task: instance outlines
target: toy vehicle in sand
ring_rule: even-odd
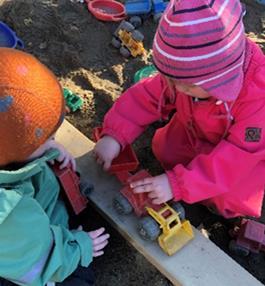
[[[234,227],[234,229],[230,231],[230,234],[234,239],[230,241],[229,246],[230,251],[238,255],[242,256],[246,256],[252,253],[258,253],[261,251],[265,251],[265,225],[259,222],[247,219],[242,219],[239,225]]]
[[[148,17],[153,16],[153,21],[157,23],[160,19],[169,1],[157,0],[128,0],[125,2],[125,6],[126,14],[130,17],[129,20],[136,28],[142,25],[143,21],[148,18]]]
[[[192,228],[190,222],[185,219],[185,211],[182,205],[177,202],[173,202],[157,205],[153,204],[147,193],[143,193],[135,194],[130,186],[130,182],[150,177],[150,174],[145,170],[141,170],[133,174],[130,172],[135,171],[139,163],[133,149],[128,145],[119,156],[114,160],[110,170],[111,173],[116,175],[124,186],[120,191],[113,199],[113,204],[114,208],[119,214],[126,215],[134,212],[140,219],[138,225],[138,230],[139,234],[143,239],[153,241],[157,239],[162,250],[169,255],[173,255],[177,251],[185,245],[194,237]],[[95,139],[98,140],[101,129],[97,128],[94,132]],[[123,161],[119,161],[121,157]]]
[[[145,51],[143,44],[144,36],[140,31],[136,30],[134,26],[130,23],[126,21],[122,21],[116,30],[113,35],[112,41],[112,45],[120,51],[120,54],[127,58],[127,57],[131,56],[135,57],[139,55],[144,55]]]
[[[60,164],[56,161],[51,167],[57,178],[60,184],[61,188],[64,192],[75,214],[77,215],[86,208],[88,200],[87,198],[93,189],[93,184],[87,181],[81,181],[80,176],[77,172],[73,171],[71,165],[69,164],[64,168],[60,170]]]
[[[79,109],[80,109],[83,104],[83,100],[77,95],[69,90],[70,89],[65,88],[63,89],[63,93],[66,103],[67,111],[70,112],[70,111],[74,112]]]

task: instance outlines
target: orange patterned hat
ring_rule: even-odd
[[[0,166],[15,162],[23,162],[58,129],[64,117],[65,105],[62,90],[54,74],[34,57],[24,52],[9,48],[0,48],[0,145]]]

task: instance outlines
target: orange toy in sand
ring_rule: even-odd
[[[62,122],[64,114],[64,102],[62,90],[54,74],[34,57],[24,52],[9,48],[0,48],[0,69],[1,73],[0,80],[0,166],[15,162],[25,161],[27,157],[31,154],[51,136]]]

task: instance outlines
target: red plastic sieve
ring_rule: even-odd
[[[123,4],[113,0],[93,0],[91,1],[85,1],[87,2],[88,10],[98,19],[104,21],[120,21],[126,18],[125,9],[125,8]]]

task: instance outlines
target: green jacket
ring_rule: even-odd
[[[20,285],[40,286],[44,285],[49,281],[58,282],[63,280],[67,277],[76,269],[78,265],[84,266],[88,266],[92,259],[92,245],[91,240],[84,231],[68,230],[68,216],[63,203],[58,199],[60,188],[59,184],[54,174],[47,164],[47,161],[56,158],[58,154],[57,150],[52,150],[42,157],[31,162],[19,170],[13,171],[0,170],[0,276]]]

